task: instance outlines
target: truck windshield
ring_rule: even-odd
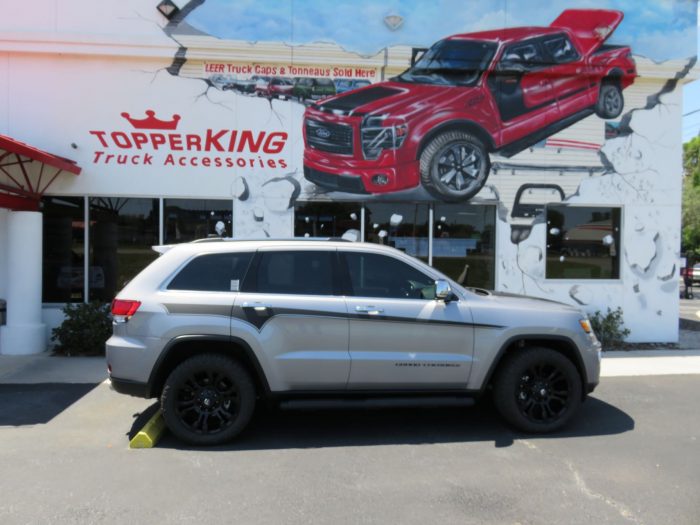
[[[409,69],[395,79],[405,82],[470,86],[475,84],[494,56],[497,45],[493,43],[465,40],[443,40],[434,45]]]

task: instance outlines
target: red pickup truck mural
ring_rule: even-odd
[[[624,17],[620,11],[589,9],[567,9],[548,27],[511,28],[450,36],[434,44],[408,70],[391,80],[321,100],[306,109],[304,120],[304,174],[306,179],[325,189],[354,193],[381,194],[415,187],[420,184],[433,196],[445,201],[465,201],[477,194],[486,182],[490,169],[489,153],[511,156],[593,113],[606,120],[620,116],[624,105],[623,90],[634,82],[636,69],[629,47],[603,44]]]

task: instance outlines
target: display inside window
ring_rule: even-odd
[[[620,224],[621,212],[620,208],[557,206],[547,206],[547,240],[546,279],[618,279],[620,262]]]
[[[440,204],[435,206],[433,226],[433,257],[432,262],[434,267],[464,286],[493,289],[495,282],[495,231],[496,209],[493,205]]]

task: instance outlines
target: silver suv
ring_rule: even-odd
[[[555,302],[462,287],[415,258],[387,246],[331,240],[218,240],[173,246],[133,279],[113,301],[114,334],[107,342],[108,369],[114,390],[146,398],[159,397],[165,423],[177,437],[192,444],[209,445],[227,441],[242,431],[251,418],[256,402],[264,400],[290,407],[363,406],[372,407],[438,404],[467,405],[490,389],[498,411],[512,426],[527,432],[551,432],[567,423],[599,381],[600,346],[584,314],[575,308]]]

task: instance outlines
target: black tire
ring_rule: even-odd
[[[503,364],[496,377],[493,393],[494,404],[507,423],[519,430],[530,433],[545,433],[555,431],[567,424],[579,408],[582,398],[582,382],[576,367],[566,356],[547,348],[531,347],[515,351]]]
[[[601,118],[606,119],[612,119],[616,118],[622,113],[624,106],[624,99],[622,91],[618,84],[610,82],[604,82],[601,86],[597,102],[596,101],[595,110],[596,114]]]
[[[223,356],[211,354],[202,354],[188,359],[176,367],[167,378],[161,396],[161,408],[165,424],[177,438],[187,443],[195,445],[216,445],[229,441],[241,432],[251,419],[255,406],[255,388],[249,373],[238,362]]]
[[[446,202],[460,202],[469,200],[479,192],[484,185],[488,177],[490,169],[490,161],[487,149],[480,139],[463,131],[447,131],[434,137],[420,155],[420,176],[423,187],[433,196]]]

